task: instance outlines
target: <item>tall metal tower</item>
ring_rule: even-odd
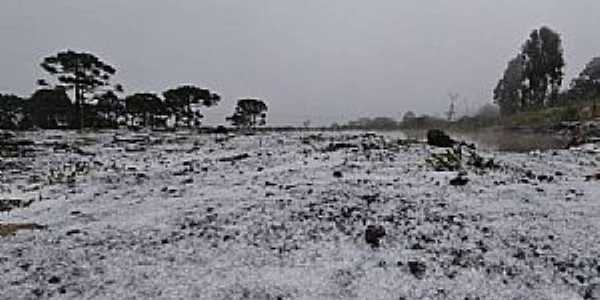
[[[447,120],[451,122],[452,121],[453,121],[456,114],[456,110],[455,105],[456,102],[460,96],[458,93],[449,93],[450,102],[450,106],[448,111],[446,112]]]

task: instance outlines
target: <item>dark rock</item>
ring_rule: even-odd
[[[215,134],[228,134],[229,132],[229,131],[226,127],[222,126],[217,126],[216,128],[212,130],[212,133]]]
[[[125,152],[132,153],[146,152],[147,150],[147,148],[142,146],[136,145],[129,145],[124,148]]]
[[[74,230],[70,230],[66,232],[66,235],[69,236],[79,234],[81,233],[81,230],[77,229],[72,229]]]
[[[586,181],[599,180],[600,180],[600,173],[595,174],[586,176]]]
[[[44,294],[43,290],[39,288],[36,288],[31,291],[36,297],[41,298]]]
[[[61,279],[60,278],[56,276],[52,276],[48,281],[48,283],[53,284],[57,284],[61,282]]]
[[[380,246],[380,241],[386,234],[385,229],[383,226],[379,225],[370,225],[366,228],[365,233],[365,239],[366,243],[370,245],[374,248],[376,248]]]
[[[0,212],[7,212],[17,208],[25,208],[30,206],[33,202],[33,200],[25,201],[26,200],[16,199],[0,199]]]
[[[423,250],[425,249],[420,243],[417,243],[413,244],[410,248],[410,249],[415,250]]]
[[[95,156],[96,154],[92,152],[86,151],[78,147],[72,147],[72,151],[77,154],[83,156]]]
[[[528,178],[533,180],[536,179],[536,175],[534,174],[532,170],[528,170],[525,172],[525,176]]]
[[[526,256],[526,254],[522,249],[518,249],[517,251],[518,252],[513,255],[513,257],[514,257],[521,260],[525,260]]]
[[[327,148],[324,149],[325,152],[333,152],[344,149],[355,149],[359,148],[359,146],[354,144],[346,143],[330,143]]]
[[[218,160],[221,162],[231,162],[243,160],[251,157],[250,156],[250,155],[246,153],[244,153],[242,154],[229,157],[225,157]]]
[[[342,178],[343,176],[342,172],[340,171],[334,171],[333,176],[336,178]]]
[[[419,279],[423,278],[426,272],[426,266],[423,262],[417,261],[409,261],[408,264],[409,270],[413,276],[414,276]]]
[[[146,174],[142,173],[138,173],[134,176],[136,176],[136,178],[140,180],[147,179],[149,178]]]
[[[378,194],[374,194],[370,195],[364,195],[360,198],[368,203],[366,204],[370,206],[370,204],[378,201],[380,195]]]
[[[22,262],[24,263],[19,264],[19,266],[23,271],[27,272],[31,266],[31,263],[27,262]]]
[[[432,146],[448,148],[453,147],[457,142],[450,138],[451,137],[444,132],[444,131],[437,129],[432,129],[427,132],[427,143]]]
[[[469,183],[469,179],[465,177],[464,176],[463,174],[459,174],[458,176],[450,180],[450,185],[455,186],[464,186]]]
[[[600,300],[600,284],[592,284],[586,287],[584,292],[583,299],[590,300]]]

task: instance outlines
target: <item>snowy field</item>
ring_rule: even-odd
[[[13,150],[27,158],[0,158],[0,299],[396,299],[600,299],[600,183],[594,175],[599,172],[600,157],[592,151],[563,150],[521,154],[479,151],[480,156],[494,159],[499,167],[488,170],[465,166],[469,182],[462,187],[448,184],[458,172],[436,172],[425,161],[440,150],[423,144],[410,144],[385,136],[351,133],[276,133],[253,136],[198,135],[182,133],[147,133],[107,132],[96,134],[49,131],[23,134],[14,138],[36,141],[33,145],[23,141]],[[382,225],[386,233],[379,248],[365,242],[365,229],[370,225]]]

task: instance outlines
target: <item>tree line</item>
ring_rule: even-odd
[[[502,116],[511,115],[521,111],[534,110],[550,107],[574,104],[574,102],[596,99],[600,97],[600,57],[593,58],[585,67],[578,77],[572,80],[567,89],[561,90],[564,78],[564,69],[565,65],[564,52],[561,35],[548,27],[544,26],[532,31],[516,56],[509,61],[503,75],[493,92],[495,103],[499,106]]]
[[[44,58],[40,65],[52,80],[40,79],[36,82],[39,87],[30,97],[24,98],[10,94],[0,94],[0,129],[9,129],[13,130],[38,128],[47,129],[116,128],[121,126],[140,127],[166,127],[170,122],[172,127],[182,126],[192,128],[200,126],[203,116],[200,110],[218,105],[222,97],[209,89],[191,85],[182,85],[166,90],[161,94],[142,92],[125,95],[123,85],[112,83],[112,77],[117,73],[117,69],[90,53],[67,50]],[[262,99],[239,99],[235,111],[225,119],[237,128],[252,128],[266,124],[267,105]]]

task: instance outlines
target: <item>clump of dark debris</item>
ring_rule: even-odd
[[[365,239],[366,243],[370,245],[374,248],[378,248],[380,245],[381,240],[386,234],[385,228],[383,226],[379,225],[370,225],[366,228],[365,233]]]
[[[427,132],[427,143],[432,146],[448,148],[452,147],[457,144],[457,141],[453,140],[450,136],[443,131],[438,129],[432,129]]]

